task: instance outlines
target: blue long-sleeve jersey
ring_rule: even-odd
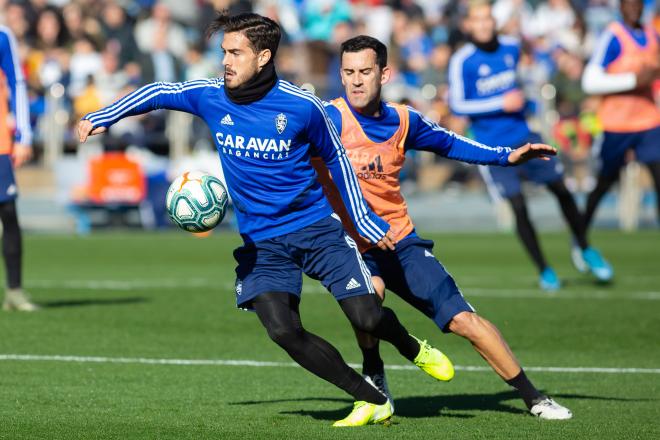
[[[526,142],[530,134],[523,111],[512,113],[503,112],[504,95],[519,87],[517,79],[517,66],[519,61],[520,49],[518,41],[513,38],[498,36],[499,46],[495,51],[490,52],[477,48],[473,43],[467,43],[452,56],[449,66],[449,103],[453,113],[470,117],[472,129],[476,140],[489,145],[504,145],[516,148]]]
[[[219,152],[228,189],[235,207],[240,232],[246,242],[264,240],[299,230],[331,214],[332,210],[317,180],[317,175],[310,162],[312,152],[322,157],[339,189],[353,221],[361,235],[375,243],[384,236],[389,226],[369,209],[363,198],[356,178],[336,130],[330,121],[321,101],[312,94],[280,79],[262,100],[240,106],[233,103],[225,96],[223,79],[204,79],[179,83],[156,83],[140,88],[109,107],[85,116],[95,127],[108,127],[122,118],[162,108],[183,111],[199,116],[206,122],[214,136],[215,143]]]
[[[438,124],[428,119],[412,107],[408,107],[409,121],[409,129],[404,145],[406,150],[419,150],[432,152],[448,158],[465,162],[478,164],[508,166],[508,158],[512,148],[486,145],[471,140],[445,129]],[[391,138],[400,126],[399,113],[388,104],[381,101],[379,116],[373,117],[362,115],[353,108],[347,98],[345,98],[346,103],[368,138],[374,142],[384,142]],[[329,116],[340,134],[342,130],[342,119],[341,112],[330,103],[326,103],[326,107]]]
[[[4,74],[9,92],[9,108],[15,119],[15,125],[14,140],[26,145],[31,145],[32,139],[32,134],[29,117],[29,108],[26,85],[20,65],[16,42],[14,37],[9,28],[0,25],[0,68]]]

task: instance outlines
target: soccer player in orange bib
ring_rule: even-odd
[[[660,45],[656,31],[649,25],[641,25],[641,19],[644,5],[642,0],[620,0],[621,21],[612,22],[601,36],[592,57],[583,74],[582,84],[586,93],[604,95],[598,113],[604,132],[600,153],[601,167],[596,186],[588,197],[585,215],[585,227],[589,226],[601,199],[616,181],[628,150],[634,150],[636,159],[647,166],[654,181],[657,199],[658,221],[660,225],[660,109],[654,100],[652,82],[660,78]]]
[[[30,159],[32,154],[31,143],[32,134],[29,119],[29,112],[26,87],[20,65],[15,39],[9,28],[0,25],[0,219],[3,227],[2,248],[6,274],[6,288],[3,303],[3,310],[34,311],[38,308],[29,298],[22,289],[22,246],[21,231],[17,217],[16,204],[17,190],[13,169],[20,166]]]
[[[397,240],[395,251],[382,251],[373,247],[357,234],[328,172],[320,160],[313,160],[326,194],[337,214],[342,218],[345,228],[358,244],[374,280],[378,294],[383,297],[385,286],[431,319],[445,333],[451,332],[466,338],[502,379],[517,389],[532,414],[545,419],[569,419],[571,412],[537,390],[527,377],[497,328],[491,323],[478,315],[463,297],[454,280],[432,253],[434,242],[418,237],[400,190],[399,175],[408,149],[431,151],[449,158],[474,163],[505,166],[520,164],[535,158],[543,159],[556,153],[552,147],[542,144],[527,144],[515,150],[505,147],[490,147],[457,135],[428,120],[411,107],[381,101],[381,88],[390,78],[386,47],[379,41],[369,36],[359,36],[344,42],[341,47],[341,76],[346,94],[325,106],[341,138],[366,200],[372,209],[390,224]],[[385,377],[377,340],[364,333],[355,331],[364,357],[363,376],[391,399]]]

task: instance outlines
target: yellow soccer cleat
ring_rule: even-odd
[[[437,349],[428,344],[426,341],[422,341],[413,336],[420,344],[420,351],[413,361],[414,364],[431,376],[440,381],[450,381],[454,376],[454,368],[452,363],[447,356]]]
[[[363,401],[356,401],[350,414],[345,418],[334,423],[332,427],[351,427],[364,426],[370,424],[387,423],[394,412],[389,401],[381,405],[374,404]]]

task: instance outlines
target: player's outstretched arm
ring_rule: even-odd
[[[553,147],[545,144],[537,143],[534,144],[528,143],[514,150],[508,155],[508,160],[511,165],[519,165],[533,159],[550,160],[550,156],[557,156],[557,150]]]
[[[200,97],[204,90],[210,87],[217,89],[222,87],[221,81],[216,79],[203,79],[177,83],[169,83],[159,82],[150,84],[138,89],[105,108],[85,115],[78,127],[80,141],[84,142],[88,136],[104,132],[101,128],[106,129],[120,120],[130,116],[146,113],[153,110],[160,109],[176,110],[198,115]],[[91,126],[82,122],[91,122]]]

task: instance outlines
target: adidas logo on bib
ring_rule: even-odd
[[[346,286],[346,290],[352,290],[361,287],[361,284],[358,282],[353,278],[351,278],[351,279]]]

